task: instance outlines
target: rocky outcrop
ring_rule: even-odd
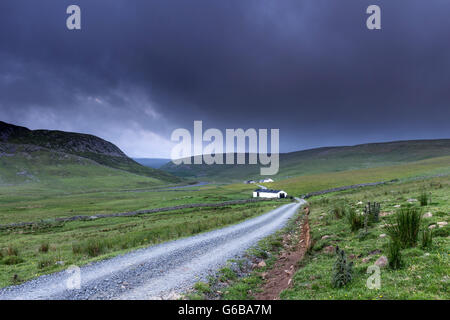
[[[98,137],[92,135],[68,132],[47,130],[29,130],[28,128],[17,126],[0,121],[0,142],[9,143],[35,145],[57,151],[76,154],[87,153],[87,152],[117,157],[126,157],[126,155],[115,145]]]

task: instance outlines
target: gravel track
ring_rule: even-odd
[[[65,271],[43,276],[17,286],[8,287],[0,290],[0,300],[9,299],[140,299],[159,299],[169,298],[188,289],[199,280],[205,280],[208,275],[214,273],[230,259],[242,256],[246,249],[254,245],[261,239],[282,228],[306,201],[297,198],[298,202],[284,205],[260,216],[250,219],[238,224],[187,238],[172,241],[137,250],[117,257],[86,265],[80,268],[81,288],[69,290],[66,284],[71,275]]]

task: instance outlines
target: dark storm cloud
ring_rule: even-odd
[[[214,0],[100,1],[3,0],[0,4],[0,106],[4,120],[36,127],[48,127],[90,132],[112,140],[133,155],[166,155],[167,149],[145,151],[145,146],[132,140],[153,138],[157,143],[149,145],[157,149],[169,138],[171,130],[177,127],[192,127],[192,120],[203,120],[206,127],[231,128],[280,128],[283,151],[315,146],[360,143],[370,141],[442,137],[449,137],[450,36],[449,1],[433,1],[270,0],[222,1]],[[83,16],[81,32],[70,32],[65,27],[65,10],[69,4],[80,4]],[[379,4],[382,9],[382,31],[368,31],[365,26],[365,10],[369,4]]]

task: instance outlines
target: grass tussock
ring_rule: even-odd
[[[6,250],[6,254],[9,256],[17,256],[19,255],[19,251],[16,247],[9,245],[11,246],[8,246]]]
[[[346,209],[346,213],[345,215],[352,232],[356,231],[364,227],[364,215],[359,214],[355,209],[350,207],[347,211]]]
[[[72,250],[74,254],[85,254],[89,256],[90,257],[96,257],[106,252],[106,249],[111,248],[112,248],[113,245],[111,240],[103,239],[90,239],[80,243],[76,243],[72,245]]]
[[[389,267],[394,270],[402,268],[403,264],[401,252],[401,246],[399,242],[394,240],[392,240],[388,243],[387,248],[387,255]]]
[[[49,250],[49,243],[47,242],[43,242],[40,246],[38,250],[39,252],[43,253],[47,253]]]
[[[11,245],[10,245],[4,250],[0,250],[0,264],[7,265],[15,265],[24,262],[24,260],[20,257],[19,256],[19,250],[15,247]]]
[[[54,265],[54,260],[53,258],[45,257],[44,258],[40,258],[37,263],[38,268],[40,269],[44,269],[49,267],[53,265]]]
[[[16,256],[6,256],[1,262],[2,264],[7,265],[16,265],[21,263],[25,261],[21,258]]]
[[[429,203],[429,198],[430,198],[428,193],[425,191],[421,191],[423,192],[419,195],[418,200],[421,206],[427,206]]]
[[[428,229],[423,229],[421,235],[421,248],[424,249],[428,249],[432,248],[433,238],[432,231]]]
[[[340,219],[345,216],[346,210],[346,206],[344,202],[339,202],[335,203],[331,211],[332,215],[337,219]]]
[[[407,206],[409,207],[401,208],[396,214],[395,219],[395,223],[388,227],[388,232],[394,242],[398,242],[401,246],[403,248],[415,247],[417,243],[419,234],[420,227],[422,216],[422,212],[418,207]]]

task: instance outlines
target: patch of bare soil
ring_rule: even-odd
[[[262,274],[262,278],[266,280],[261,288],[261,292],[255,294],[255,299],[262,300],[278,300],[281,292],[291,286],[293,276],[297,270],[299,263],[304,257],[311,244],[310,233],[310,228],[308,219],[309,211],[309,207],[305,207],[305,215],[301,218],[299,217],[296,222],[297,227],[294,232],[284,235],[283,240],[283,249],[280,253],[272,269]]]

